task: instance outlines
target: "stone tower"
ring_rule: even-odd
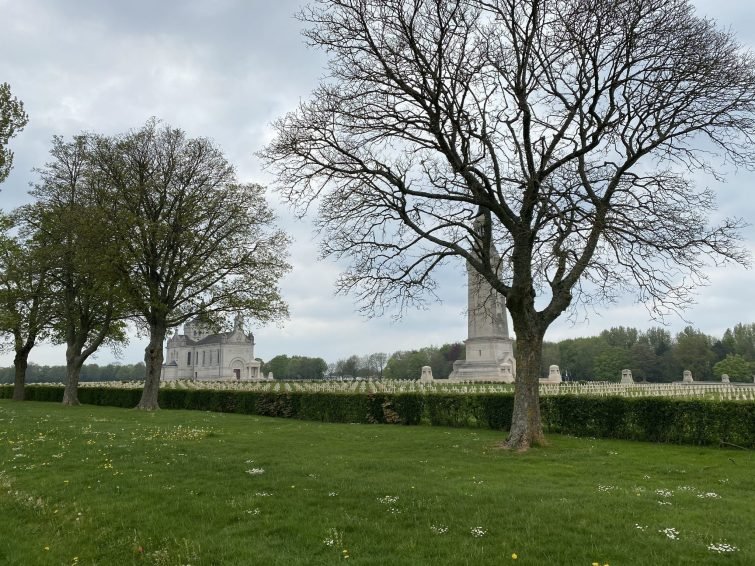
[[[516,367],[513,352],[513,342],[509,336],[505,300],[483,277],[468,264],[467,268],[468,288],[468,337],[465,342],[466,350],[466,360],[459,360],[454,363],[454,368],[448,379],[455,381],[497,381],[510,383],[514,381]],[[500,265],[500,257],[495,248],[491,243],[491,263]],[[474,222],[478,233],[482,233],[484,216],[480,214]]]

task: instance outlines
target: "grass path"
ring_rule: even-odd
[[[243,565],[333,564],[337,562],[378,565],[590,565],[755,564],[755,458],[752,452],[550,436],[549,447],[514,455],[494,448],[502,434],[493,431],[399,426],[325,424],[249,416],[179,411],[151,413],[92,406],[69,408],[49,404],[0,400],[0,565],[236,564]],[[708,546],[725,544],[738,550],[731,552],[712,550]]]

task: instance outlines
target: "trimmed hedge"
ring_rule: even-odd
[[[356,423],[428,424],[437,426],[476,427],[504,430],[510,429],[513,404],[513,394],[440,394],[424,395],[416,393],[392,394],[388,393],[364,394],[290,392],[286,393],[202,390],[160,390],[158,400],[163,409],[183,409],[238,413],[329,422]],[[636,398],[564,396],[541,397],[541,415],[546,431],[573,435],[686,444],[730,444],[755,449],[755,403],[677,399],[657,397]],[[139,389],[95,388],[79,388],[78,396],[81,403],[129,408],[137,405],[141,395]],[[26,386],[27,400],[62,402],[63,388],[59,386]],[[0,398],[11,398],[13,386],[0,386]]]

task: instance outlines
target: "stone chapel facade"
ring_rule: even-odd
[[[237,317],[233,331],[216,334],[211,333],[208,328],[195,319],[185,324],[182,334],[178,333],[167,340],[165,362],[162,368],[161,380],[247,380],[261,379],[261,362],[254,359],[254,335],[244,333],[241,318]]]

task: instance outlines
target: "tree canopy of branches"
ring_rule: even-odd
[[[52,140],[51,161],[38,171],[40,177],[31,194],[37,199],[34,204],[23,207],[19,212],[24,221],[25,230],[35,239],[48,267],[47,280],[47,291],[50,296],[51,339],[55,342],[65,344],[67,373],[63,404],[78,405],[77,390],[81,366],[103,343],[113,346],[126,340],[124,320],[129,313],[121,285],[112,267],[112,258],[117,252],[118,241],[108,229],[108,221],[101,208],[94,205],[93,180],[95,176],[88,158],[89,138],[81,134],[68,143],[58,136]]]
[[[6,179],[12,167],[13,158],[13,154],[11,150],[7,148],[10,139],[25,127],[28,122],[28,117],[24,109],[23,102],[12,96],[10,86],[6,83],[0,83],[0,184]]]
[[[350,258],[351,266],[336,283],[339,291],[352,292],[368,314],[380,313],[388,303],[409,306],[434,291],[433,270],[452,257],[462,258],[506,298],[517,340],[516,397],[507,447],[522,449],[544,441],[539,412],[538,375],[543,337],[549,325],[571,307],[614,298],[631,289],[658,314],[687,305],[693,284],[705,282],[705,260],[747,262],[747,257],[738,244],[739,219],[726,219],[713,226],[709,221],[715,195],[695,187],[694,171],[717,172],[719,156],[737,164],[748,164],[754,156],[755,58],[714,22],[697,16],[689,0],[321,0],[301,12],[309,41],[329,53],[329,76],[299,108],[275,122],[276,136],[260,155],[278,178],[278,191],[302,210],[318,201],[323,255]],[[491,242],[497,246],[501,261],[491,251]]]
[[[265,200],[263,187],[238,183],[234,169],[215,145],[205,138],[188,138],[184,132],[151,120],[141,129],[117,136],[92,136],[89,157],[96,176],[95,201],[109,219],[108,228],[120,246],[112,260],[131,310],[149,333],[149,343],[145,350],[146,380],[139,408],[157,409],[157,396],[163,356],[163,344],[167,330],[199,315],[209,321],[221,322],[236,313],[261,321],[277,320],[287,315],[287,307],[280,297],[278,280],[290,268],[286,262],[288,237],[274,226],[274,217]]]

